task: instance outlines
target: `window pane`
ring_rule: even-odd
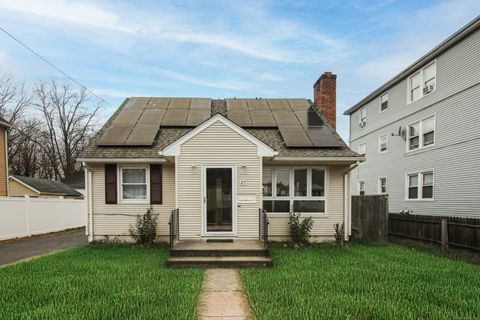
[[[263,196],[272,196],[272,169],[264,169],[263,172]]]
[[[433,117],[423,120],[422,127],[423,133],[428,133],[426,132],[434,131],[434,117]]]
[[[289,196],[289,169],[277,169],[276,172],[276,195],[279,196]]]
[[[380,101],[381,105],[380,107],[381,111],[383,111],[387,109],[388,107],[388,94],[385,94],[381,96]]]
[[[146,183],[146,170],[144,169],[124,169],[122,170],[123,178],[123,183]]]
[[[433,184],[433,174],[431,173],[427,173],[423,174],[423,185],[426,186],[432,186]]]
[[[422,189],[422,198],[427,199],[432,199],[433,197],[433,186],[424,186]]]
[[[130,199],[143,200],[147,198],[147,192],[146,185],[123,185],[123,199]]]
[[[325,195],[325,171],[320,169],[312,169],[312,196],[315,197],[321,197]]]
[[[294,196],[307,196],[307,169],[295,169],[294,172]]]
[[[289,213],[290,211],[290,201],[288,200],[282,200],[278,201],[270,200],[264,200],[263,203],[263,209],[267,211],[267,212],[282,213]]]
[[[434,131],[427,133],[423,135],[423,145],[426,146],[430,145],[434,143]]]
[[[418,137],[410,138],[409,141],[409,148],[410,150],[417,149],[419,146],[419,137],[417,136]]]
[[[419,130],[420,124],[418,123],[417,123],[410,125],[408,128],[409,132],[409,136],[412,137],[419,136]]]
[[[322,200],[315,201],[309,200],[295,200],[294,203],[295,212],[308,213],[324,213],[325,211],[325,202]]]
[[[366,152],[366,144],[362,144],[358,146],[358,153],[363,156],[365,156]]]
[[[380,152],[384,152],[387,151],[387,136],[385,135],[379,137],[379,146]]]
[[[380,193],[385,193],[387,192],[386,183],[386,178],[380,178]]]
[[[360,114],[360,118],[362,119],[366,119],[367,115],[366,110],[366,108],[362,108],[364,109],[361,109]]]
[[[426,68],[424,70],[424,75],[425,83],[426,83],[435,78],[436,74],[435,69],[435,64],[436,63],[432,64]]]
[[[417,187],[418,185],[418,175],[410,175],[409,178],[409,187]]]
[[[359,181],[359,186],[358,184],[359,190],[359,195],[361,196],[365,195],[365,185],[364,181]]]
[[[410,87],[412,90],[418,87],[420,87],[420,73],[417,73],[417,74],[411,77],[410,80]]]
[[[418,187],[413,187],[409,188],[409,197],[407,198],[412,199],[417,199],[418,197]]]

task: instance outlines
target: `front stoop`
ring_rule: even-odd
[[[235,241],[232,243],[208,243],[204,241],[182,241],[174,246],[171,250],[171,255],[166,264],[169,267],[192,267],[215,268],[235,268],[258,267],[272,267],[272,261],[269,250],[264,247],[262,242],[258,241]]]

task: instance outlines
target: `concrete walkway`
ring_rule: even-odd
[[[198,320],[211,319],[231,319],[239,320],[250,319],[250,312],[248,303],[244,294],[239,276],[237,270],[233,269],[207,269],[205,273],[205,279],[203,285],[203,290],[200,299],[198,311]]]
[[[84,228],[72,230],[30,237],[30,238],[10,240],[0,242],[0,265],[12,263],[17,261],[36,256],[45,254],[57,250],[85,245],[88,243]]]

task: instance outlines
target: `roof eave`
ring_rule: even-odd
[[[417,69],[448,49],[476,30],[480,25],[480,15],[467,24],[438,45],[413,63],[399,73],[391,79],[376,89],[371,93],[343,113],[345,115],[350,115],[364,105],[372,100],[392,86],[400,82]]]

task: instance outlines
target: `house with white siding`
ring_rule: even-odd
[[[351,194],[388,194],[390,212],[418,214],[479,217],[480,213],[480,111],[480,20],[479,16],[345,112],[350,118],[350,148],[367,157],[366,161],[352,170]]]
[[[264,99],[233,98],[229,99],[146,97],[127,98],[91,141],[78,160],[82,162],[85,170],[88,205],[88,235],[90,241],[116,237],[129,239],[129,227],[133,225],[137,216],[145,213],[149,209],[159,217],[157,234],[160,240],[166,240],[175,232],[176,241],[199,241],[217,239],[230,241],[257,240],[261,239],[264,222],[268,220],[268,239],[273,240],[288,240],[290,235],[288,222],[291,209],[304,217],[313,216],[312,241],[329,241],[334,239],[334,224],[344,224],[347,239],[350,231],[350,167],[363,158],[349,148],[335,131],[336,119],[336,75],[326,72],[316,81],[314,87],[314,100],[294,98]]]

